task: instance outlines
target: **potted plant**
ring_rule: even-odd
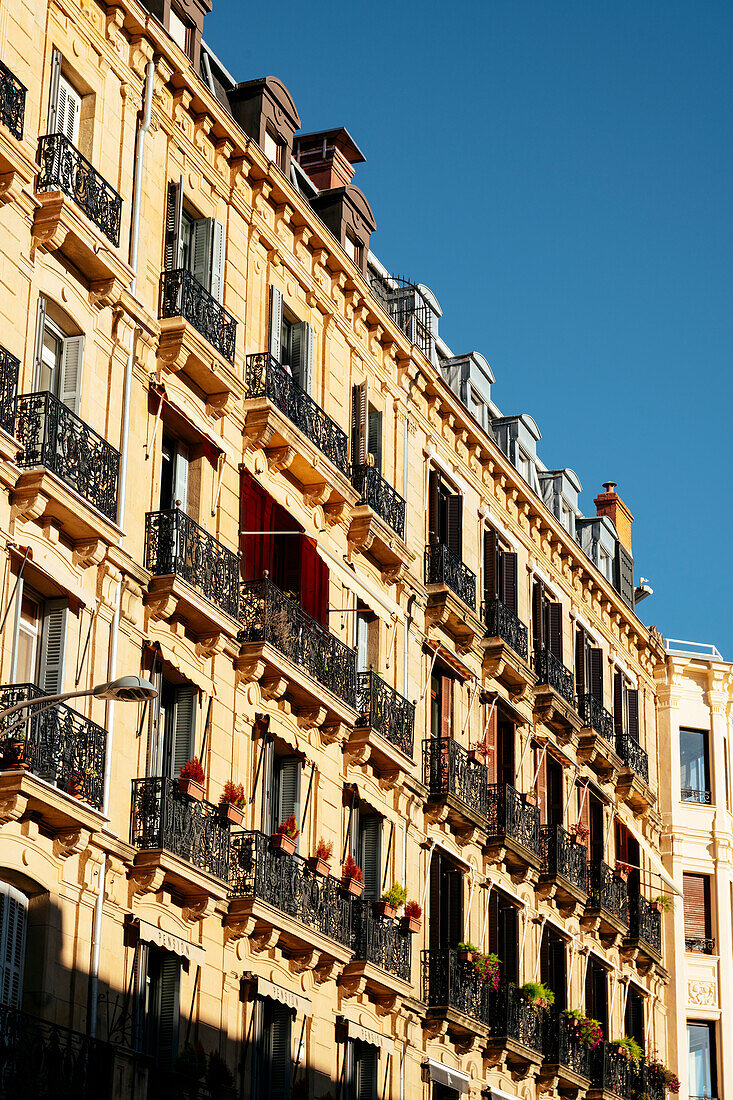
[[[525,795],[525,800],[529,805],[538,806],[538,793],[536,787],[532,787]]]
[[[636,1064],[640,1061],[643,1053],[642,1048],[634,1038],[629,1035],[621,1039],[613,1040],[609,1041],[608,1045],[618,1056],[627,1061]]]
[[[308,864],[312,872],[328,878],[330,871],[329,862],[333,852],[333,841],[326,842],[324,838],[320,837],[316,849],[315,854],[309,858]]]
[[[555,998],[554,992],[542,982],[530,981],[526,981],[522,987],[522,991],[532,1007],[541,1010],[547,1010],[553,1006]]]
[[[28,768],[28,763],[26,756],[26,736],[25,731],[19,731],[2,741],[2,762],[4,767],[21,768]]]
[[[348,893],[356,897],[360,897],[363,892],[364,887],[362,870],[355,861],[350,852],[347,856],[342,869],[342,888]]]
[[[472,963],[475,955],[479,954],[477,947],[469,941],[463,941],[458,943],[457,948],[459,960],[465,963]]]
[[[175,1062],[175,1073],[190,1081],[200,1081],[207,1069],[207,1060],[205,1050],[200,1042],[195,1043],[187,1042],[178,1055]]]
[[[403,930],[410,933],[418,933],[421,928],[422,909],[418,902],[414,900],[409,900],[406,904],[402,920],[403,926]]]
[[[666,894],[663,893],[652,898],[650,903],[652,908],[659,912],[669,912],[673,910],[674,906],[674,899],[672,895]]]
[[[400,883],[394,882],[392,886],[382,894],[380,899],[375,903],[375,907],[378,913],[383,916],[392,919],[396,917],[398,909],[405,903],[407,896],[407,891]]]
[[[245,792],[242,784],[235,784],[232,780],[228,780],[224,787],[219,802],[219,812],[223,818],[236,825],[241,825],[244,816]]]
[[[482,742],[477,742],[470,747],[469,752],[469,756],[476,762],[486,766],[489,753],[487,746]]]
[[[294,854],[299,831],[294,814],[290,814],[288,818],[283,822],[279,826],[276,833],[272,835],[272,844],[273,848],[289,855]]]
[[[561,1014],[575,1032],[580,1044],[588,1050],[592,1050],[603,1041],[603,1030],[600,1022],[587,1016],[578,1009],[564,1009]]]
[[[222,1057],[215,1051],[211,1051],[208,1056],[208,1064],[206,1070],[205,1083],[212,1100],[234,1100],[236,1095],[235,1088],[235,1079],[229,1067]]]
[[[616,860],[615,867],[615,873],[625,881],[627,881],[632,870],[632,866],[626,862],[620,860]]]
[[[491,990],[495,991],[498,987],[500,978],[500,968],[501,964],[498,956],[493,953],[487,953],[479,952],[474,956],[473,963],[474,972],[479,982],[488,986]]]
[[[205,773],[198,757],[193,757],[182,766],[178,781],[179,791],[197,801],[203,800],[204,794]]]
[[[660,1091],[665,1088],[674,1094],[678,1094],[680,1090],[681,1084],[678,1077],[670,1070],[666,1066],[659,1056],[658,1052],[655,1048],[652,1053],[646,1058],[646,1070],[648,1079],[652,1081],[660,1086]]]
[[[72,771],[65,783],[66,792],[73,797],[79,798],[82,794],[84,778],[81,771]]]
[[[589,826],[582,822],[577,822],[572,828],[572,836],[577,842],[584,843],[588,838],[590,834],[590,830]]]

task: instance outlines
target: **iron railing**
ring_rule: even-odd
[[[470,810],[486,819],[489,813],[488,772],[485,765],[473,759],[465,749],[451,738],[430,738],[423,740],[423,756],[424,782],[432,795],[452,795],[461,801]]]
[[[120,453],[49,391],[18,395],[15,434],[24,448],[16,460],[21,467],[44,467],[51,471],[109,519],[116,521]]]
[[[122,203],[122,198],[63,134],[56,133],[39,137],[38,158],[40,167],[36,187],[37,192],[61,191],[74,201],[89,219],[114,246],[119,246]]]
[[[534,654],[534,668],[537,675],[539,684],[548,685],[571,706],[576,707],[576,699],[573,673],[546,647],[536,647]]]
[[[591,694],[587,693],[578,696],[578,708],[584,727],[595,730],[608,744],[614,745],[614,719],[610,712]]]
[[[543,1034],[543,1019],[544,1011],[533,1006],[525,992],[512,983],[503,983],[490,995],[491,1031],[493,1036],[512,1040],[530,1050],[542,1055],[544,1049]]]
[[[3,767],[25,767],[36,776],[98,809],[102,808],[107,735],[105,729],[63,703],[59,703],[35,714],[32,708],[9,715],[0,722],[0,750]],[[42,697],[47,694],[33,684],[27,683],[0,687],[0,711],[22,701]]]
[[[608,1043],[602,1042],[591,1053],[590,1061],[591,1079],[591,1084],[594,1089],[601,1089],[614,1094],[624,1100],[631,1100],[632,1090],[636,1077],[634,1063],[616,1052]]]
[[[644,896],[636,894],[629,897],[629,938],[642,942],[654,951],[657,955],[661,955],[662,947],[662,924],[661,911],[653,906]]]
[[[229,875],[230,897],[235,898],[254,898],[264,902],[303,924],[307,929],[317,932],[347,947],[351,946],[350,904],[339,889],[340,882],[332,877],[325,878],[311,871],[305,859],[297,854],[289,855],[273,848],[271,837],[259,832],[239,832],[231,836]]]
[[[241,643],[267,643],[350,706],[356,708],[356,666],[355,653],[326,628],[322,626],[268,579],[242,583],[239,615],[240,625],[239,639]]]
[[[377,915],[374,910],[374,902],[366,899],[355,899],[352,903],[352,949],[357,960],[367,961],[406,982],[411,982],[411,935],[401,927],[400,923],[389,918]]]
[[[499,599],[494,599],[484,604],[484,616],[487,630],[486,635],[491,638],[498,637],[508,644],[513,651],[523,660],[527,662],[528,652],[528,629],[518,616],[513,612]]]
[[[541,826],[541,842],[542,874],[551,877],[560,877],[578,890],[587,893],[587,851],[585,845],[577,841],[561,826],[557,824]]]
[[[0,120],[20,142],[23,137],[24,115],[27,89],[7,67],[0,61]]]
[[[604,912],[626,926],[629,922],[629,909],[628,888],[625,880],[603,861],[595,861],[589,863],[587,871],[588,891],[589,896],[586,903],[586,909]]]
[[[680,791],[680,797],[682,801],[687,801],[710,805],[712,800],[710,789],[702,789],[690,787],[682,787]]]
[[[543,1013],[544,1049],[544,1059],[548,1064],[561,1066],[585,1078],[590,1078],[590,1049],[581,1042],[578,1026],[561,1012],[551,1010]]]
[[[0,1009],[0,1100],[95,1100],[113,1095],[114,1046],[57,1024],[48,1022],[3,1005]]]
[[[425,550],[425,584],[445,584],[473,611],[476,607],[476,576],[444,543],[428,544]]]
[[[370,271],[369,277],[372,294],[393,321],[423,353],[428,359],[432,360],[434,341],[430,320],[430,310],[418,286],[405,277],[397,275],[389,275],[386,279]]]
[[[234,364],[237,322],[195,277],[188,269],[179,268],[163,271],[160,282],[160,318],[172,318],[181,317],[200,333],[217,352],[230,363]]]
[[[538,807],[529,803],[524,795],[508,784],[489,785],[487,791],[487,801],[488,833],[489,837],[509,838],[520,845],[535,857],[540,857],[540,812]]]
[[[356,726],[372,728],[407,756],[411,757],[413,753],[413,742],[415,706],[402,696],[373,671],[357,673],[357,695],[356,708],[360,714]]]
[[[348,454],[348,439],[346,434],[294,380],[291,374],[270,353],[261,352],[248,355],[244,382],[245,398],[266,397],[326,456],[341,473],[348,478],[351,472]]]
[[[177,508],[167,511],[146,513],[145,566],[155,576],[179,576],[207,599],[233,618],[237,618],[239,607],[239,563],[237,555],[223,545],[181,509]]]
[[[663,1080],[656,1074],[650,1071],[644,1058],[637,1066],[635,1077],[634,1097],[642,1097],[646,1100],[665,1100],[667,1090]]]
[[[19,360],[6,349],[0,345],[0,427],[12,435],[15,427],[16,398],[19,373]]]
[[[712,954],[715,952],[715,938],[701,938],[685,937],[685,951],[693,953]]]
[[[360,503],[370,506],[401,539],[404,535],[405,509],[405,501],[383,477],[375,467],[364,465],[355,465],[352,471],[352,482],[360,495]]]
[[[620,732],[617,737],[617,752],[627,767],[647,784],[649,779],[648,755],[635,738],[624,732]]]
[[[180,792],[177,781],[168,777],[139,778],[132,781],[131,843],[141,850],[165,850],[194,865],[199,869],[224,881],[228,880],[230,838],[229,825],[221,816],[217,807],[205,801],[198,801]]]
[[[488,985],[480,980],[472,964],[461,960],[456,950],[449,948],[422,951],[423,998],[428,1007],[443,1010],[452,1009],[486,1026],[491,1022]]]

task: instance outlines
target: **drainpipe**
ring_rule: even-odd
[[[130,266],[132,270],[131,293],[136,295],[145,139],[151,124],[155,62],[150,60],[146,67],[143,115],[136,137],[134,183],[130,249]],[[128,461],[128,449],[134,345],[134,330],[131,329],[124,379],[118,496],[117,526],[124,530]],[[100,871],[98,891],[95,903],[88,1015],[88,1031],[91,1037],[96,1037],[97,1023],[96,1010],[98,994],[103,907],[108,862],[105,854]],[[108,818],[112,768],[112,751],[115,713],[115,703],[112,699],[107,706],[107,730],[103,801],[103,815]],[[108,667],[110,680],[115,679],[118,653],[121,589],[121,581],[117,581],[116,588]],[[121,545],[124,538],[122,533],[117,543]]]

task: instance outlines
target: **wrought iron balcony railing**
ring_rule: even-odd
[[[591,910],[604,912],[624,925],[629,925],[629,908],[628,889],[626,881],[603,861],[594,861],[588,865],[588,899],[586,903],[586,908]]]
[[[510,838],[535,856],[540,857],[540,812],[538,807],[529,803],[524,795],[508,784],[494,784],[487,788],[488,837]]]
[[[544,1060],[551,1065],[559,1065],[585,1078],[590,1078],[590,1050],[580,1040],[579,1029],[571,1020],[560,1012],[551,1010],[543,1013],[544,1049]]]
[[[4,64],[0,61],[0,120],[20,142],[23,137],[24,115],[27,89]]]
[[[685,937],[685,951],[692,953],[713,954],[715,951],[715,939],[711,938],[691,938]]]
[[[415,707],[373,671],[357,673],[357,698],[356,707],[359,712],[358,726],[374,729],[407,756],[411,757],[413,753],[413,742]]]
[[[449,948],[422,951],[423,998],[429,1009],[453,1009],[485,1026],[489,1025],[491,1018],[488,984],[479,980],[472,963],[462,961],[456,950]]]
[[[271,838],[261,832],[238,832],[231,836],[229,876],[230,896],[234,898],[253,898],[263,901],[304,925],[306,929],[317,932],[347,947],[351,946],[350,904],[340,891],[338,880],[331,877],[323,878],[310,870],[306,860],[298,854],[289,855],[273,848]]]
[[[9,716],[0,723],[0,749],[3,767],[25,767],[36,776],[98,809],[102,808],[106,749],[106,730],[62,702],[42,712],[22,711]],[[27,683],[0,687],[0,710],[25,700],[43,697],[45,693],[33,684]],[[6,735],[6,731],[25,717],[25,721]]]
[[[634,1097],[643,1097],[643,1100],[665,1100],[667,1090],[663,1081],[655,1074],[649,1071],[646,1061],[642,1059],[636,1070],[634,1088]],[[693,1096],[688,1100],[696,1100]]]
[[[16,398],[19,373],[19,360],[3,347],[0,346],[0,427],[12,435],[15,427]]]
[[[612,746],[614,742],[614,718],[593,695],[587,693],[578,696],[578,708],[584,727],[595,730],[606,741]]]
[[[662,948],[662,922],[660,909],[655,908],[643,895],[634,895],[629,898],[629,937],[645,944],[657,954],[661,956]]]
[[[360,494],[360,503],[370,506],[401,539],[404,535],[405,509],[405,501],[381,475],[375,467],[364,465],[353,466],[352,483]]]
[[[290,372],[267,352],[248,355],[245,376],[245,398],[267,397],[333,464],[345,477],[350,476],[347,435],[294,380]]]
[[[39,170],[36,186],[37,192],[61,191],[74,201],[88,218],[114,246],[119,246],[122,203],[122,198],[93,167],[85,157],[76,149],[65,135],[58,133],[40,137],[38,149]]]
[[[296,602],[289,598],[269,579],[242,583],[239,616],[241,628],[238,636],[241,643],[267,643],[350,706],[356,708],[356,667],[355,652],[303,610]]]
[[[534,1007],[523,990],[511,983],[502,983],[496,991],[492,991],[490,995],[491,1029],[493,1035],[510,1039],[539,1054],[543,1053],[544,1046],[543,1037],[543,1011]]]
[[[470,810],[486,819],[489,812],[488,773],[485,765],[473,759],[465,749],[451,738],[428,738],[423,741],[424,782],[431,794],[452,795],[461,801]]]
[[[119,452],[50,392],[18,395],[15,434],[24,447],[16,462],[25,468],[44,467],[51,471],[109,519],[115,521],[117,514],[117,495],[120,456]]]
[[[374,911],[373,902],[365,899],[352,900],[352,947],[355,959],[366,961],[384,970],[405,982],[411,982],[411,935],[403,929],[397,921],[377,915]]]
[[[56,1024],[48,1022],[6,1006],[0,1006],[0,1100],[92,1100],[113,1095],[113,1079],[115,1051],[112,1045]]]
[[[487,638],[500,637],[522,660],[527,661],[528,653],[528,635],[527,628],[517,615],[513,612],[499,599],[494,599],[484,604],[484,614],[487,630]]]
[[[590,1061],[591,1077],[591,1084],[594,1089],[601,1089],[614,1094],[624,1100],[631,1100],[632,1092],[636,1076],[633,1062],[615,1052],[609,1044],[604,1042],[598,1045],[591,1053]]]
[[[537,675],[539,684],[548,685],[572,707],[576,707],[576,699],[573,673],[546,647],[536,647],[534,654],[534,668]]]
[[[647,784],[649,779],[648,756],[637,740],[627,733],[618,733],[617,740],[617,751],[624,763],[628,767],[641,779]]]
[[[710,789],[702,789],[690,787],[682,787],[680,793],[680,797],[682,801],[694,802],[696,803],[710,805],[712,801]]]
[[[425,546],[425,584],[445,584],[473,611],[476,607],[476,576],[445,544],[438,543]]]
[[[217,807],[205,801],[196,801],[181,793],[176,780],[165,777],[155,777],[132,780],[131,843],[141,850],[165,850],[194,865],[199,869],[224,881],[228,881],[230,840],[229,825],[222,818]]]
[[[237,322],[228,312],[202,285],[189,270],[180,268],[164,271],[161,276],[160,287],[160,315],[163,319],[181,317],[200,333],[217,352],[230,363],[234,364]]]
[[[585,845],[577,841],[561,825],[547,825],[541,827],[542,874],[554,877],[561,877],[572,886],[583,893],[587,893],[587,851]]]
[[[179,576],[207,599],[233,618],[237,618],[239,607],[239,563],[237,555],[223,545],[183,511],[176,508],[165,512],[151,512],[146,514],[145,552],[145,567],[155,576]]]

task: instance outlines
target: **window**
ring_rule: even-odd
[[[453,678],[445,674],[440,665],[435,663],[431,677],[431,736],[438,738],[452,737],[453,687]]]
[[[694,873],[683,873],[685,948],[688,952],[712,954],[715,945],[712,935],[712,919],[710,885],[710,876]]]
[[[588,966],[586,971],[585,990],[585,1012],[587,1016],[600,1022],[606,1036],[608,1032],[608,991],[607,970],[592,955],[588,960]]]
[[[603,703],[603,654],[601,649],[592,645],[590,636],[582,626],[576,626],[575,676],[577,692],[579,696],[591,695],[601,706]]]
[[[203,218],[195,216],[184,208],[183,181],[182,176],[179,182],[169,182],[166,215],[165,270],[186,270],[220,304],[223,300],[225,273],[226,227],[215,218]]]
[[[189,464],[189,449],[187,445],[164,433],[162,444],[161,470],[160,487],[160,510],[165,511],[170,510],[178,506],[186,513],[188,506]]]
[[[680,728],[680,772],[681,800],[686,801],[707,804],[711,803],[709,752],[709,734],[707,730],[699,730]]]
[[[646,1044],[645,1027],[645,998],[641,991],[631,986],[628,992],[626,1004],[624,1034],[634,1038],[643,1050]]]
[[[696,1022],[688,1021],[687,1027],[688,1041],[688,1095],[691,1100],[698,1100],[717,1096],[717,1064],[715,1034],[715,1024],[710,1022]]]
[[[350,258],[357,266],[361,267],[362,259],[362,245],[350,233],[346,232],[345,237],[344,248],[347,254]]]
[[[617,738],[627,734],[638,744],[640,740],[639,717],[639,703],[638,690],[631,686],[622,672],[616,671],[614,675],[614,721]]]
[[[429,947],[433,950],[455,947],[464,939],[464,874],[462,868],[452,861],[448,855],[437,849],[433,849],[430,866]]]
[[[264,795],[263,804],[263,831],[272,834],[276,832],[280,825],[293,814],[300,830],[300,785],[302,769],[302,758],[292,755],[280,755],[276,753],[274,741],[270,740],[266,745],[263,772]]]
[[[479,424],[486,429],[488,420],[488,411],[486,403],[480,394],[473,387],[469,386],[469,408],[471,413]]]
[[[187,54],[190,52],[190,26],[172,7],[169,12],[169,24],[168,29],[170,35],[179,47]]]
[[[175,684],[158,675],[156,679],[159,692],[157,703],[157,714],[154,719],[153,742],[151,748],[150,775],[177,778],[183,765],[195,755],[196,712],[197,708],[198,690],[189,684]]]
[[[578,805],[578,819],[588,830],[588,834],[585,840],[585,844],[589,861],[596,863],[604,859],[605,847],[604,812],[603,803],[586,787],[579,786],[577,791]]]
[[[537,775],[536,785],[541,824],[558,825],[563,825],[564,813],[563,782],[563,769],[561,764],[546,752],[539,748],[535,750]]]
[[[274,286],[270,286],[270,333],[269,350],[274,359],[285,368],[299,387],[309,395],[312,390],[313,360],[313,330],[309,324],[298,320],[284,308],[281,290]]]
[[[352,1066],[351,1071],[351,1087],[349,1091],[351,1100],[378,1100],[378,1074],[379,1048],[367,1043],[359,1041],[350,1041]]]
[[[573,509],[565,500],[560,499],[560,521],[563,527],[574,537],[575,533],[575,515]]]
[[[555,994],[555,1010],[560,1011],[566,1007],[565,1001],[566,985],[566,941],[549,926],[545,924],[542,937],[540,955],[540,980],[550,988]]]
[[[34,392],[50,392],[75,413],[79,413],[84,341],[84,335],[72,335],[61,326],[61,319],[50,316],[51,312],[58,314],[58,310],[42,296],[38,300],[36,323],[35,357],[33,386]]]
[[[253,1062],[254,1077],[252,1095],[260,1100],[289,1100],[291,1093],[292,1069],[292,1009],[271,999],[257,999],[255,1010],[256,1055]]]
[[[15,683],[32,683],[48,694],[61,694],[64,686],[64,670],[68,612],[68,601],[61,599],[43,599],[26,586],[21,579],[17,595],[14,650],[13,679]]]
[[[28,906],[28,897],[7,883],[0,882],[0,1005],[18,1010],[21,1006],[22,1000]]]
[[[462,560],[462,496],[445,481],[440,471],[432,467],[429,474],[428,499],[428,539],[431,544],[440,544],[451,550],[457,559]]]
[[[353,387],[352,392],[352,428],[351,443],[352,461],[355,466],[363,466],[368,462],[367,455],[372,456],[370,461],[380,474],[382,470],[382,412],[368,401],[368,382],[366,381]]]
[[[488,526],[484,531],[484,598],[487,615],[494,600],[498,600],[511,612],[516,616],[518,609],[518,575],[517,554],[509,551],[501,544],[498,534]]]
[[[268,159],[274,162],[282,171],[284,163],[284,153],[285,147],[284,143],[274,136],[269,129],[266,128],[263,143],[263,151]]]
[[[61,72],[63,58],[59,51],[54,48],[51,65],[51,85],[49,101],[48,134],[63,134],[74,147],[78,147],[82,99],[81,95]]]
[[[487,779],[489,784],[514,784],[515,778],[514,769],[515,723],[493,702],[485,704],[486,711],[482,728],[485,732],[485,742],[487,749]]]
[[[562,603],[552,601],[543,581],[535,581],[533,587],[532,619],[533,641],[535,648],[541,650],[546,649],[562,663],[563,657],[562,617]]]
[[[359,600],[357,604],[357,613],[355,617],[355,642],[357,671],[362,672],[378,665],[379,620],[369,608]]]
[[[598,567],[603,576],[613,583],[613,560],[611,555],[599,543],[598,548]]]
[[[179,1034],[181,962],[177,956],[152,946],[140,947],[147,959],[143,996],[144,1014],[144,1051],[152,1060],[156,1068],[166,1071],[172,1070],[178,1054]]]
[[[381,862],[382,854],[382,819],[379,815],[363,812],[359,805],[353,805],[350,812],[349,831],[349,849],[355,861],[362,869],[364,878],[364,897],[373,900],[379,897],[383,891]]]
[[[517,983],[519,979],[519,927],[518,908],[503,894],[494,888],[491,893],[489,901],[489,951],[497,954],[502,961],[502,980]]]

